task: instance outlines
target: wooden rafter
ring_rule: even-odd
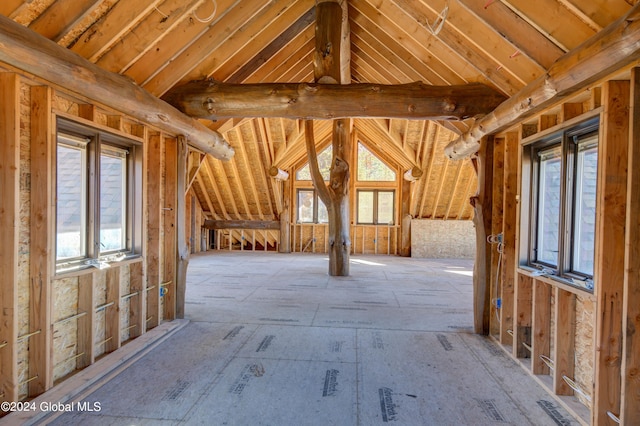
[[[233,151],[219,133],[210,130],[196,121],[179,113],[175,109],[141,89],[126,78],[107,72],[82,58],[1,15],[0,17],[0,43],[3,47],[0,51],[0,61],[27,72],[47,81],[64,86],[75,93],[90,97],[98,102],[150,124],[187,136],[192,145],[220,159],[230,159],[233,155]]]
[[[582,89],[601,78],[613,70],[627,65],[640,58],[640,4],[636,4],[628,13],[588,40],[577,49],[571,51],[555,62],[546,74],[533,81],[520,91],[499,106],[490,114],[478,120],[470,130],[445,148],[445,153],[451,158],[462,158],[478,151],[480,138],[514,124],[518,121],[550,105],[561,98]]]
[[[196,11],[206,0],[190,0],[186,2],[182,0],[167,0],[160,5],[158,9],[148,15],[129,33],[123,36],[119,43],[112,44],[95,63],[107,70],[118,73],[123,73],[169,35],[182,24],[183,28],[192,12]],[[88,31],[94,31],[92,26]],[[198,23],[194,22],[194,26]]]
[[[258,217],[262,220],[264,220],[264,215],[262,209],[262,204],[258,192],[257,183],[253,173],[250,171],[253,167],[248,158],[245,147],[245,141],[241,131],[238,126],[235,130],[238,139],[239,153],[239,160],[243,162],[247,177],[248,177],[250,190],[258,212]]]

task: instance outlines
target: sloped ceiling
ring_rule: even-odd
[[[158,98],[175,86],[191,80],[208,78],[231,83],[282,82],[313,82],[315,0],[311,0],[1,0],[0,13],[71,50],[107,70],[127,76]],[[553,62],[627,12],[637,2],[633,0],[347,0],[351,33],[351,82],[393,84],[420,81],[436,85],[446,85],[482,82],[510,96],[546,71]],[[240,119],[204,124],[222,133],[237,153],[229,163],[206,157],[194,178],[192,186],[205,212],[214,219],[271,219],[278,216],[278,190],[266,172],[273,165],[290,170],[306,160],[301,122],[283,119]],[[475,191],[476,177],[469,161],[445,161],[442,148],[470,123],[437,123],[422,121],[371,119],[356,119],[353,126],[359,138],[403,169],[419,166],[425,173],[416,185],[411,212],[415,217],[466,219],[472,214],[467,198]],[[315,122],[317,143],[326,143],[332,130],[328,122]],[[434,35],[439,16],[446,16],[440,32]]]

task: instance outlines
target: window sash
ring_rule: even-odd
[[[313,223],[314,221],[315,202],[314,190],[298,190],[298,223]]]
[[[357,190],[357,224],[384,225],[393,225],[395,220],[395,191],[391,190]]]
[[[567,284],[590,291],[594,288],[593,278],[595,253],[595,230],[597,171],[598,165],[598,119],[594,118],[562,132],[554,134],[531,145],[525,160],[531,175],[529,221],[530,225],[528,265],[543,270],[545,275],[558,279]]]
[[[596,195],[598,157],[597,142],[597,135],[592,135],[577,142],[575,174],[575,186],[572,209],[573,213],[573,235],[571,247],[571,260],[570,271],[579,275],[591,277],[594,271],[595,239]]]
[[[561,188],[561,169],[562,161],[560,145],[551,148],[539,151],[537,198],[538,204],[536,221],[537,225],[536,252],[535,260],[546,265],[554,268],[558,267],[559,240],[560,230]]]
[[[102,146],[100,158],[100,210],[99,251],[101,255],[106,253],[127,250],[127,243],[128,189],[127,150],[109,146]]]
[[[105,262],[118,261],[126,257],[140,254],[142,247],[142,206],[141,199],[134,198],[134,192],[141,189],[142,167],[142,150],[136,148],[138,143],[125,137],[105,132],[60,118],[57,122],[57,170],[54,190],[57,196],[56,211],[56,269],[59,273],[97,265],[104,266]],[[72,238],[66,234],[65,216],[76,215]],[[68,153],[77,153],[75,162],[64,161]],[[64,212],[72,208],[73,212]]]
[[[56,191],[57,197],[56,222],[56,261],[68,261],[84,259],[88,257],[88,215],[89,197],[87,175],[88,162],[87,142],[78,144],[79,140],[71,139],[67,136],[58,135],[57,154]],[[70,161],[74,156],[78,156],[74,161]]]
[[[315,189],[298,189],[298,215],[297,219],[298,223],[328,223],[329,220],[328,215],[328,211],[322,200],[320,200]]]

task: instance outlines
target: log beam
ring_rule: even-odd
[[[554,103],[584,88],[617,70],[632,63],[640,58],[640,3],[634,6],[628,13],[595,35],[577,48],[566,54],[553,64],[546,73],[535,80],[501,104],[492,112],[479,120],[464,134],[445,147],[445,154],[452,159],[460,159],[470,156],[479,150],[481,137],[506,129],[519,121],[540,111]]]
[[[229,160],[235,152],[218,132],[212,131],[202,124],[185,115],[140,87],[126,77],[106,71],[69,50],[64,48],[6,17],[0,16],[0,61],[41,79],[63,87],[77,94],[107,106],[141,121],[167,131],[187,137],[189,144],[221,160]]]
[[[278,83],[230,84],[209,80],[192,81],[174,89],[162,98],[189,116],[214,120],[243,117],[280,117],[294,119],[333,119],[350,117],[449,120],[461,120],[466,118],[482,116],[494,110],[506,97],[488,86],[476,83],[454,86],[434,86],[418,82],[396,85],[365,84]]]
[[[280,221],[265,221],[243,220],[210,220],[208,219],[204,221],[203,226],[206,229],[246,229],[269,230],[280,230]]]
[[[284,181],[286,181],[289,177],[289,173],[286,171],[279,168],[275,166],[271,166],[268,172],[269,176],[277,180]]]

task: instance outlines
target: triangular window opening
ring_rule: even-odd
[[[318,154],[318,163],[320,171],[325,181],[329,181],[330,173],[330,169],[332,161],[332,145],[329,145],[328,147]],[[306,163],[303,167],[298,170],[296,174],[296,180],[303,181],[311,181],[311,175],[309,163]]]
[[[396,173],[374,154],[361,143],[359,141],[358,146],[358,164],[357,181],[379,181],[392,182],[396,180]]]

